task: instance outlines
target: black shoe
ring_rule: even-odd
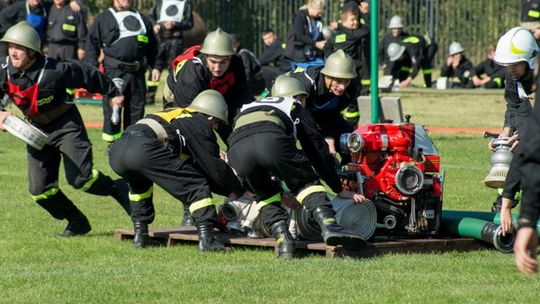
[[[68,224],[63,232],[56,235],[59,237],[72,237],[86,234],[91,231],[91,227],[88,220],[86,216],[80,212],[71,219],[68,219]]]
[[[184,215],[180,225],[184,227],[187,226],[194,226],[195,224],[193,217],[189,210],[189,206],[184,206]]]
[[[198,248],[199,252],[214,251],[219,251],[221,252],[230,250],[222,244],[222,243],[218,241],[215,235],[214,228],[213,224],[206,223],[204,224],[198,224],[197,227],[199,239]]]
[[[281,221],[273,224],[270,228],[272,235],[276,240],[277,246],[277,254],[278,258],[283,259],[290,259],[294,258],[295,246],[295,242],[293,238],[288,229],[288,225],[285,221]]]
[[[343,245],[349,248],[361,248],[365,246],[366,242],[362,237],[350,231],[348,231],[338,224],[334,215],[335,213],[333,209],[325,206],[322,206],[315,209],[312,214],[314,220],[318,223],[321,228],[321,234],[326,244],[332,246],[339,245]]]
[[[135,222],[134,223],[134,237],[133,241],[134,247],[139,248],[143,248],[148,246],[149,245],[149,241],[148,224],[145,222],[141,221],[137,221]]]
[[[129,216],[131,215],[131,205],[129,197],[129,186],[125,180],[121,179],[116,179],[113,183],[113,190],[111,194],[112,197],[116,200]]]

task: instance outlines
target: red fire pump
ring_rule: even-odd
[[[410,235],[430,235],[437,234],[440,222],[442,206],[442,197],[444,177],[440,169],[440,155],[422,125],[410,123],[381,123],[379,124],[366,124],[349,134],[343,134],[341,138],[341,146],[342,152],[351,154],[351,163],[344,166],[342,177],[345,186],[364,195],[375,204],[377,211],[377,223],[381,224],[378,233],[404,233]]]

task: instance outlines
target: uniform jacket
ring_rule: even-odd
[[[505,98],[507,107],[505,114],[504,127],[510,127],[513,131],[518,130],[521,134],[524,130],[525,122],[532,112],[531,101],[534,95],[533,87],[534,81],[534,77],[531,76],[532,71],[528,71],[529,79],[515,81],[506,73]]]
[[[182,31],[186,31],[191,29],[194,25],[192,10],[192,5],[191,1],[185,1],[183,15],[181,22],[175,22],[173,28],[169,30],[161,26],[160,30],[158,34],[161,39],[182,38]],[[153,24],[157,24],[160,19],[161,10],[163,2],[162,0],[157,0],[151,10],[149,17]]]
[[[285,57],[294,61],[304,62],[315,57],[320,57],[320,52],[315,48],[315,43],[324,39],[322,35],[322,22],[316,19],[317,27],[320,32],[316,39],[312,39],[311,33],[316,30],[311,26],[310,22],[311,18],[309,18],[307,10],[301,10],[294,16],[293,24],[290,28],[286,36],[286,47],[284,51],[284,55]]]
[[[336,51],[341,49],[355,60],[356,66],[357,68],[362,66],[364,53],[363,46],[363,40],[369,37],[369,26],[362,26],[357,29],[353,30],[345,28],[340,24],[339,24],[337,29],[331,38],[327,42],[324,49],[324,57],[326,58]]]
[[[71,10],[68,3],[63,8],[59,9],[52,5],[49,10],[47,21],[47,42],[52,43],[77,43],[78,48],[84,49],[84,43],[88,30],[84,19],[80,12],[76,13]]]
[[[495,63],[496,62],[490,59],[486,59],[478,65],[474,67],[473,71],[473,75],[479,77],[483,74],[485,74],[493,79],[497,77],[501,79],[501,83],[504,81],[506,72],[505,68]]]
[[[452,66],[447,66],[445,62],[441,70],[441,76],[451,78],[455,78],[459,82],[454,82],[454,86],[455,85],[462,87],[471,87],[471,81],[473,69],[473,65],[471,61],[464,56],[455,70]]]
[[[402,40],[409,36],[409,34],[404,32],[402,32],[399,36],[395,37],[390,33],[387,34],[382,37],[384,38],[380,41],[378,50],[379,56],[379,62],[386,63],[390,62],[388,56],[386,52],[390,43],[395,43],[402,44]]]
[[[270,65],[274,66],[278,68],[283,72],[290,71],[290,63],[283,57],[284,45],[281,41],[277,40],[275,42],[266,48],[259,58],[260,64],[264,66],[266,65]]]

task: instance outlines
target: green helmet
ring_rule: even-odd
[[[349,55],[345,54],[343,50],[339,49],[328,57],[325,64],[323,69],[321,71],[322,74],[333,77],[337,78],[350,79],[357,77],[355,69],[355,64],[353,60]]]
[[[27,48],[35,51],[39,53],[39,54],[43,54],[41,48],[41,40],[36,30],[26,21],[21,21],[15,25],[10,27],[6,32],[0,41],[6,43],[13,43]]]
[[[308,95],[304,87],[300,81],[296,79],[286,75],[279,75],[276,79],[272,87],[271,92],[271,96],[295,96],[303,94]]]
[[[187,109],[205,114],[219,119],[226,123],[228,122],[228,110],[227,105],[224,98],[218,91],[209,89],[201,92],[195,98]]]
[[[209,55],[226,56],[230,56],[235,54],[232,44],[232,39],[231,35],[230,35],[219,28],[217,30],[209,33],[204,40],[204,41],[200,50],[201,53]]]

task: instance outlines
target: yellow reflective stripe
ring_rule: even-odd
[[[410,43],[415,44],[420,42],[420,39],[418,37],[412,36],[410,36],[402,40],[405,43]]]
[[[494,77],[493,80],[497,85],[497,87],[500,87],[498,88],[502,87],[502,78],[498,77]]]
[[[523,50],[517,48],[514,43],[511,43],[511,53],[514,54],[518,55],[522,55],[527,53],[527,51]]]
[[[137,41],[144,43],[148,43],[148,37],[145,35],[137,35]]]
[[[401,71],[405,72],[409,72],[413,69],[410,67],[409,67],[403,66],[405,67],[401,67]]]
[[[76,27],[75,25],[67,24],[62,24],[62,29],[68,31],[72,32],[76,31]]]
[[[59,188],[51,188],[51,189],[41,194],[33,196],[32,194],[32,197],[35,202],[36,201],[46,199],[50,197],[55,195],[59,190]]]
[[[281,244],[284,240],[284,238],[282,237],[280,237],[276,239],[276,243],[277,245]]]
[[[74,95],[75,93],[75,89],[67,88],[66,89],[66,93],[70,95]]]
[[[497,191],[498,195],[502,195],[503,191],[503,188],[498,188]]]
[[[529,17],[538,18],[540,17],[540,11],[534,10],[532,10],[532,9],[528,11],[528,15]]]
[[[361,82],[362,85],[370,85],[371,83],[370,79],[362,79]]]
[[[350,119],[359,117],[360,115],[358,111],[353,112],[345,111],[343,113],[342,111],[342,116],[347,119]]]
[[[134,194],[131,192],[128,193],[130,201],[134,202],[138,202],[149,198],[153,195],[153,186],[149,186],[151,187],[146,191],[143,193],[138,194]]]
[[[155,87],[159,86],[160,81],[159,83],[159,81],[155,81],[147,80],[147,82],[146,82],[148,87]]]
[[[212,206],[214,206],[214,204],[211,198],[207,198],[196,201],[190,204],[189,209],[190,212],[193,213],[197,210],[207,207]]]
[[[122,132],[118,132],[120,133],[112,134],[102,133],[102,138],[103,140],[108,142],[112,142],[120,138],[122,134]]]
[[[432,69],[422,69],[423,74],[426,75],[431,75],[432,73]]]
[[[282,43],[281,46],[282,49],[285,49],[286,47],[286,43]]]
[[[190,110],[183,108],[173,108],[167,111],[163,111],[154,113],[152,114],[158,116],[161,118],[170,123],[172,120],[178,118],[191,117],[191,113]]]
[[[346,34],[339,34],[341,35],[336,35],[335,38],[335,43],[342,43],[347,41]]]
[[[82,186],[81,190],[86,191],[92,186],[94,182],[98,179],[99,175],[99,171],[94,169],[92,169],[92,177]]]
[[[324,187],[321,185],[312,185],[314,186],[309,186],[306,188],[300,191],[296,197],[298,201],[302,204],[304,199],[311,194],[318,192],[326,192]]]
[[[360,24],[366,24],[366,22],[364,18],[360,18]]]
[[[181,118],[192,117],[192,114],[190,113],[184,113],[180,114],[177,118]]]
[[[279,192],[271,197],[266,199],[266,200],[259,201],[257,204],[257,210],[259,210],[265,206],[275,203],[279,203],[281,200],[281,195]]]
[[[326,224],[328,224],[336,222],[336,219],[332,217],[333,218],[327,218],[322,221]]]
[[[515,194],[514,199],[515,200],[520,201],[522,197],[522,190],[521,190]]]
[[[294,73],[300,73],[304,72],[305,69],[301,67],[297,67],[293,72]]]

